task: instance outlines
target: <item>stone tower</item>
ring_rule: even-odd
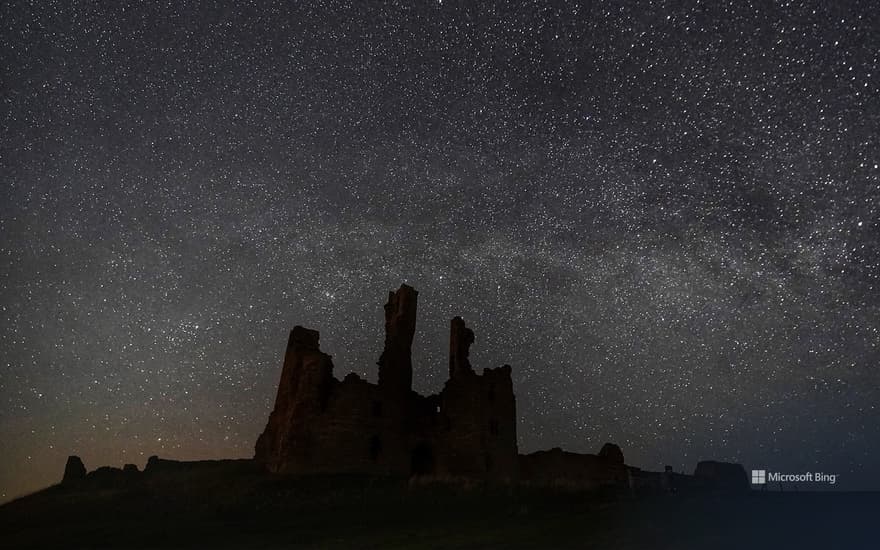
[[[332,374],[333,365],[330,356],[320,351],[318,331],[296,326],[290,333],[274,408],[264,431],[257,440],[255,458],[273,472],[296,471],[308,469],[313,458],[311,452],[316,430],[321,428],[315,421],[327,407],[334,380]]]
[[[417,298],[418,292],[412,287],[404,284],[395,292],[389,292],[388,302],[384,305],[385,315],[385,342],[383,351],[378,362],[379,368],[378,381],[381,388],[393,393],[405,393],[410,391],[412,386],[412,372],[411,349],[414,335],[417,309]]]

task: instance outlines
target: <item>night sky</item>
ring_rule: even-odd
[[[476,369],[512,364],[521,453],[557,446],[594,454],[606,440],[619,443],[629,464],[660,471],[666,463],[690,473],[699,459],[728,460],[781,472],[821,471],[840,475],[837,488],[880,489],[880,12],[874,2],[648,2],[487,4],[474,2],[312,2],[307,5],[167,2],[160,4],[35,1],[0,5],[0,64],[2,68],[0,242],[0,502],[59,481],[67,454],[80,454],[87,466],[144,464],[150,454],[179,459],[249,457],[272,408],[288,332],[296,323],[321,331],[322,350],[333,355],[337,378],[352,370],[376,381],[387,292],[405,282],[419,289],[419,318],[414,346],[414,389],[437,393],[446,379],[449,318],[461,314],[477,334],[471,357]]]

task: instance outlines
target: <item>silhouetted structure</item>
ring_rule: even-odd
[[[87,472],[83,462],[79,456],[72,455],[68,457],[65,467],[62,482],[69,482],[85,478]]]
[[[559,448],[519,456],[516,435],[516,408],[509,365],[476,373],[468,360],[470,347],[474,342],[474,333],[459,316],[451,319],[449,343],[449,379],[440,393],[423,397],[412,390],[411,348],[415,331],[418,292],[404,284],[395,292],[390,292],[385,308],[385,343],[379,361],[378,383],[373,384],[350,372],[342,381],[334,377],[331,356],[321,351],[318,332],[297,325],[290,333],[274,408],[265,429],[256,442],[254,459],[183,462],[150,457],[143,472],[130,463],[122,469],[105,466],[88,473],[77,456],[68,458],[63,481],[71,486],[124,487],[141,480],[239,476],[257,474],[359,474],[444,481],[475,480],[574,490],[614,487],[634,492],[715,491],[744,491],[750,487],[742,465],[711,461],[700,462],[693,475],[677,474],[668,466],[664,472],[652,472],[626,465],[621,448],[607,442],[596,455],[567,452]]]
[[[617,445],[606,443],[598,455],[567,452],[558,447],[544,451],[539,451],[526,455],[520,455],[519,460],[521,483],[533,486],[572,490],[585,490],[598,488],[604,486],[624,486],[627,481],[627,468],[624,462],[622,453]]]
[[[572,453],[558,448],[519,456],[516,441],[516,412],[509,365],[476,374],[469,361],[469,351],[475,335],[458,316],[451,320],[449,342],[449,379],[440,393],[424,397],[412,391],[411,347],[415,330],[418,292],[404,284],[397,292],[390,292],[385,308],[385,345],[379,360],[378,384],[369,383],[351,372],[341,382],[334,377],[331,356],[319,350],[319,332],[298,326],[291,331],[274,408],[265,429],[256,442],[255,462],[271,472],[288,474],[353,473],[447,480],[472,479],[522,483],[526,485],[586,490],[603,486],[627,487],[634,491],[663,491],[712,488],[741,489],[745,473],[741,466],[714,462],[700,463],[694,476],[644,471],[625,465],[623,453],[617,445],[607,442],[596,455]]]
[[[415,329],[418,292],[404,284],[397,292],[391,292],[385,308],[385,345],[379,360],[378,384],[372,384],[351,373],[340,382],[334,377],[331,356],[319,350],[319,332],[296,326],[290,334],[275,405],[265,430],[257,440],[255,459],[273,473],[359,473],[440,478],[478,478],[513,481],[518,472],[515,405],[509,365],[475,374],[467,356],[475,336],[460,317],[452,318],[450,332],[449,379],[441,393],[423,397],[412,390],[411,346]]]
[[[707,486],[720,490],[737,492],[749,490],[750,486],[748,475],[742,465],[715,461],[702,461],[698,463],[693,475],[698,481]]]

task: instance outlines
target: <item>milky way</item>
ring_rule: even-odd
[[[478,369],[512,364],[522,452],[555,446],[595,453],[606,440],[621,444],[628,464],[691,471],[698,459],[716,458],[779,471],[837,473],[841,488],[880,488],[880,275],[880,16],[872,2],[629,2],[474,6],[475,2],[315,2],[305,6],[174,2],[158,5],[12,1],[0,6],[2,84],[2,195],[0,199],[0,369],[0,501],[58,481],[67,454],[81,454],[87,466],[142,464],[150,454],[180,459],[251,456],[272,404],[288,330],[296,323],[320,330],[323,350],[333,355],[338,378],[353,370],[375,381],[387,292],[405,282],[420,290],[414,385],[423,393],[438,392],[446,378],[448,319],[461,314],[477,334],[471,360]]]

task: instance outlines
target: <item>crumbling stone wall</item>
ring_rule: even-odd
[[[468,348],[474,339],[471,331],[465,327],[460,317],[452,320],[450,377],[441,395],[441,427],[439,438],[441,442],[443,475],[475,477],[502,480],[515,480],[518,472],[516,437],[516,411],[511,376],[511,367],[507,365],[496,369],[484,369],[482,376],[475,373],[467,360]],[[456,339],[456,334],[466,336]]]
[[[558,447],[552,449],[519,456],[520,475],[522,483],[534,486],[558,488],[574,490],[592,489],[604,486],[613,486],[624,487],[627,482],[627,467],[625,466],[622,453],[617,445],[605,444],[598,455],[567,452]]]

